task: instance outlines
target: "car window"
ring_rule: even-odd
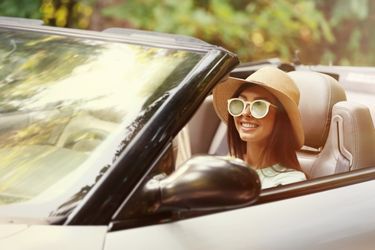
[[[64,204],[68,196],[80,201],[97,179],[119,153],[132,139],[168,96],[168,92],[180,83],[204,55],[203,53],[114,42],[25,31],[17,31],[0,28],[0,156],[2,160],[0,164],[0,207],[6,209],[4,205],[29,201],[45,201],[54,200],[63,195],[58,204]],[[86,188],[84,193],[80,188]]]

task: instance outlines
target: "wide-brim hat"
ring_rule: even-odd
[[[227,123],[228,121],[227,100],[231,98],[240,86],[246,83],[250,85],[254,84],[264,88],[273,94],[283,106],[289,118],[298,143],[299,149],[304,143],[304,134],[301,120],[301,116],[298,107],[300,95],[298,88],[292,79],[284,72],[276,67],[267,66],[258,70],[245,79],[230,77],[216,86],[213,91],[213,102],[215,110],[221,120]]]

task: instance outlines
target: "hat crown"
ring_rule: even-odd
[[[286,74],[281,70],[277,68],[268,66],[260,69],[252,74],[246,78],[246,81],[255,83],[261,86],[267,86],[272,88],[282,93],[287,96],[292,100],[298,105],[300,97],[300,93],[298,88],[292,79]]]

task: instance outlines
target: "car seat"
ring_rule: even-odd
[[[337,102],[346,101],[346,96],[345,91],[341,85],[333,78],[327,75],[320,73],[308,71],[295,71],[287,73],[294,81],[300,90],[300,99],[299,106],[305,137],[305,141],[304,145],[297,155],[302,168],[311,178],[315,161],[320,155],[326,142],[331,124],[332,108]]]
[[[213,105],[213,98],[210,94],[204,101],[189,122],[187,126],[188,128],[190,140],[191,150],[191,154],[195,155],[200,154],[206,154],[209,150],[212,139],[217,132],[218,127],[220,123],[220,120],[216,114]]]
[[[375,133],[369,109],[364,105],[346,100],[345,92],[342,86],[332,77],[321,73],[309,71],[294,71],[288,73],[300,89],[300,101],[299,105],[305,136],[305,144],[298,153],[298,158],[303,169],[311,178],[315,178],[371,166],[375,166]]]

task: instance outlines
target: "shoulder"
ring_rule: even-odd
[[[276,186],[289,184],[292,183],[306,180],[306,176],[303,172],[292,169],[286,168],[279,165],[274,165],[274,166],[263,169],[257,170],[257,171],[262,183],[262,188],[276,187]]]

